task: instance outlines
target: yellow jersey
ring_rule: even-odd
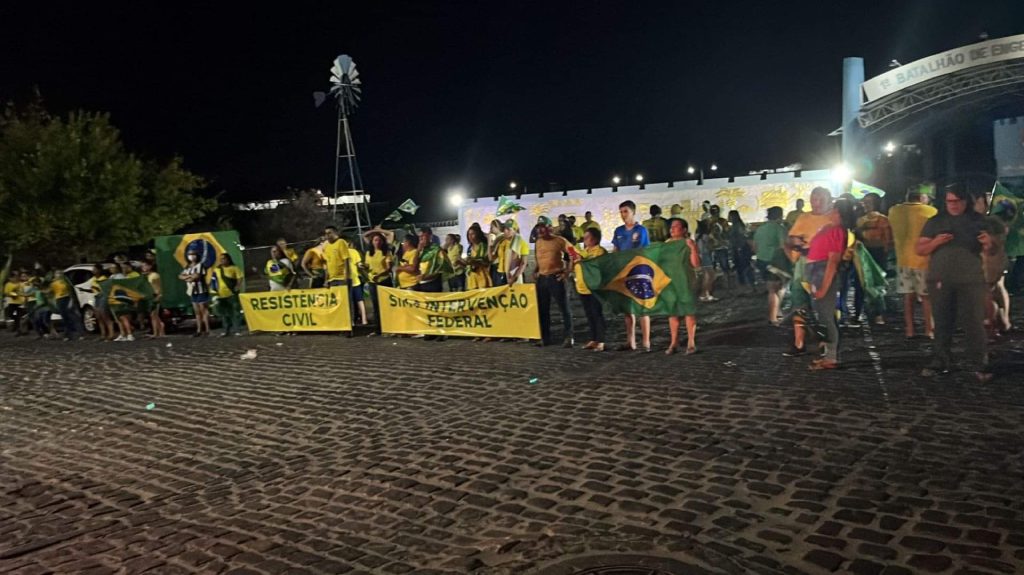
[[[387,273],[390,269],[391,258],[381,250],[375,250],[373,254],[367,252],[364,257],[364,261],[367,267],[369,274],[369,278],[372,284],[375,278],[383,274]]]
[[[403,271],[399,271],[397,275],[398,287],[404,289],[410,288],[417,285],[418,281],[418,275],[416,274]],[[404,252],[401,258],[402,266],[409,266],[414,265],[418,252],[415,248]]]
[[[50,289],[54,299],[59,299],[71,296],[70,295],[70,290],[68,286],[68,282],[63,279],[54,279],[50,284]]]
[[[326,266],[326,279],[328,282],[332,281],[349,279],[349,267],[348,262],[350,245],[343,239],[339,239],[332,243],[329,242],[325,244],[323,253]]]
[[[361,277],[357,265],[362,262],[362,258],[358,250],[350,247],[349,250],[349,276],[352,280],[351,287],[359,287],[362,283]]]
[[[574,267],[575,283],[577,291],[580,295],[590,295],[592,292],[586,285],[584,281],[581,263],[576,263]],[[581,251],[582,260],[586,260],[598,257],[607,254],[607,250],[599,245],[585,248]]]

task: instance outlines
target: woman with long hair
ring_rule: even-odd
[[[715,272],[713,259],[712,239],[710,233],[711,227],[710,220],[703,219],[698,222],[695,241],[700,261],[700,269],[701,273],[699,282],[701,287],[698,300],[702,302],[713,302],[718,300],[712,294],[715,278]]]
[[[670,333],[670,343],[665,353],[670,356],[678,350],[680,315],[685,319],[687,335],[687,348],[685,354],[690,355],[696,353],[695,340],[695,335],[697,327],[695,303],[691,300],[677,302],[669,317]],[[687,220],[679,218],[668,219],[669,237],[666,242],[686,241],[688,249],[688,255],[683,262],[683,268],[687,278],[689,291],[695,294],[696,290],[696,270],[701,266],[701,262],[696,244],[690,237]]]
[[[470,227],[467,234],[468,246],[466,257],[460,261],[466,268],[467,283],[466,288],[471,290],[492,287],[490,268],[490,258],[488,250],[488,237],[482,233],[479,227]]]
[[[381,323],[378,287],[392,287],[391,267],[393,260],[391,248],[385,236],[377,231],[368,235],[369,241],[364,260],[364,266],[368,279],[368,284],[374,315],[376,333],[381,333]]]

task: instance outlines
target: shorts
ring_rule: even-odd
[[[757,268],[760,272],[764,281],[767,282],[784,282],[783,278],[769,271],[769,262],[757,260],[755,262]]]
[[[203,294],[196,294],[191,296],[191,302],[194,304],[205,304],[209,303],[210,299],[210,295],[207,293]]]
[[[350,297],[353,302],[360,302],[364,301],[364,293],[363,286],[361,285],[359,286],[354,286],[350,288]]]
[[[902,294],[916,294],[923,297],[928,296],[925,278],[927,270],[898,266],[897,271],[897,293]]]

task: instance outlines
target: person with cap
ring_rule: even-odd
[[[574,346],[573,333],[573,323],[566,284],[571,264],[571,259],[576,252],[571,243],[563,237],[555,234],[548,218],[544,217],[546,225],[541,229],[536,246],[536,255],[537,265],[535,276],[540,324],[542,339],[537,345],[541,347],[555,344],[551,334],[550,317],[551,300],[553,297],[559,308],[563,322],[563,347],[570,348]]]
[[[195,337],[209,334],[210,329],[209,312],[210,293],[208,284],[207,269],[201,260],[199,251],[195,249],[189,249],[186,255],[188,264],[177,277],[186,283],[186,291],[190,298],[195,315],[196,327]]]
[[[503,225],[503,236],[499,243],[498,256],[499,262],[498,277],[502,282],[495,285],[512,285],[524,283],[525,277],[524,272],[527,264],[529,252],[529,244],[518,234],[518,227],[514,219],[509,218]]]

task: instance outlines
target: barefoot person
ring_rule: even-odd
[[[685,302],[678,302],[677,307],[669,317],[670,333],[670,343],[665,352],[669,356],[677,351],[680,320],[680,315],[685,318],[687,337],[687,344],[686,355],[696,354],[695,337],[697,326],[694,301],[690,300]],[[688,256],[683,262],[683,268],[687,278],[687,285],[692,295],[696,290],[696,270],[700,267],[701,263],[696,244],[690,237],[688,225],[685,219],[677,218],[670,218],[669,223],[669,238],[667,242],[685,241],[689,249]]]

